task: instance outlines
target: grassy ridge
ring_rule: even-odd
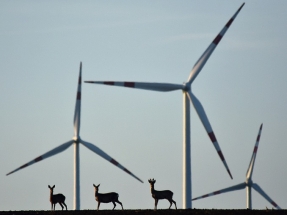
[[[136,214],[137,215],[178,215],[176,214],[183,215],[191,214],[194,215],[268,215],[287,214],[285,210],[228,210],[212,210],[196,209],[188,210],[156,210],[158,211],[150,210],[113,210],[115,211],[109,210],[98,210],[100,211],[92,210],[70,211],[62,211],[58,210],[54,211],[4,211],[0,212],[0,215],[96,215],[132,215]]]

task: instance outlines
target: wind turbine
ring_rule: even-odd
[[[79,155],[79,147],[80,143],[92,151],[113,164],[138,180],[143,183],[143,181],[136,176],[110,156],[96,146],[90,143],[85,141],[80,138],[80,124],[81,102],[81,86],[82,80],[81,76],[82,72],[82,63],[81,61],[80,66],[78,85],[76,99],[74,118],[74,135],[73,139],[55,148],[36,158],[14,170],[8,173],[7,176],[19,170],[57,154],[67,149],[72,145],[74,145],[74,210],[80,210],[80,176]]]
[[[245,182],[236,185],[220,190],[214,192],[198,197],[191,199],[194,200],[201,199],[215,195],[242,189],[246,188],[247,200],[247,209],[252,209],[252,207],[251,188],[255,189],[259,194],[260,194],[277,209],[281,209],[266,193],[262,190],[260,186],[252,181],[252,177],[255,161],[257,152],[263,124],[261,124],[252,155],[248,169],[247,168],[246,178]]]
[[[87,83],[101,84],[108,85],[141,89],[148,90],[164,92],[172,91],[177,90],[182,90],[183,94],[184,107],[183,120],[184,118],[183,127],[183,208],[192,208],[191,197],[192,193],[191,186],[191,160],[190,137],[190,104],[189,99],[192,103],[207,133],[227,171],[232,179],[232,176],[226,162],[209,121],[203,107],[200,102],[192,92],[191,89],[191,85],[199,73],[222,38],[244,5],[244,2],[223,28],[208,47],[196,63],[193,68],[186,83],[182,84],[158,83],[134,82],[125,82],[103,81],[84,81]]]

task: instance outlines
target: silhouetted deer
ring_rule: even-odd
[[[123,207],[122,203],[118,200],[119,194],[114,192],[106,193],[98,193],[100,184],[96,186],[94,183],[93,185],[95,188],[95,197],[96,201],[98,201],[97,211],[98,209],[99,211],[100,203],[108,203],[112,202],[114,205],[113,211],[116,206],[115,202],[119,203],[121,206],[123,211]]]
[[[66,208],[67,211],[67,207],[65,203],[65,196],[63,194],[59,194],[53,195],[53,190],[55,187],[55,185],[52,187],[51,188],[49,184],[48,187],[50,190],[50,198],[51,206],[51,210],[55,210],[55,206],[58,202],[61,206],[63,211],[64,205]]]
[[[154,210],[158,209],[157,208],[158,200],[163,199],[167,199],[170,203],[170,205],[169,210],[171,207],[173,202],[174,203],[176,210],[177,208],[176,203],[172,198],[173,196],[173,192],[169,190],[159,191],[155,190],[154,187],[154,183],[155,185],[156,180],[152,179],[149,179],[148,181],[150,184],[152,197],[155,199],[155,205]]]

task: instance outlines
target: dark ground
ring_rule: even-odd
[[[216,210],[192,209],[182,210],[158,210],[157,211],[151,210],[113,210],[115,211],[109,210],[98,210],[100,211],[92,210],[70,211],[62,211],[58,210],[54,211],[0,211],[0,215],[96,215],[94,214],[103,215],[133,215],[131,214],[140,215],[176,215],[174,214],[185,215],[189,214],[196,215],[274,215],[281,214],[279,215],[287,214],[286,210],[245,210]]]

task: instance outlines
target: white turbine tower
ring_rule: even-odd
[[[200,102],[191,91],[191,85],[203,67],[218,44],[244,5],[244,2],[208,47],[196,63],[193,68],[186,83],[182,84],[158,83],[132,82],[125,82],[103,81],[84,81],[87,83],[101,84],[141,89],[155,91],[165,92],[177,90],[183,90],[184,111],[183,116],[184,114],[183,131],[183,208],[192,208],[191,198],[192,194],[191,185],[191,161],[190,138],[190,104],[189,100],[192,102],[194,107],[218,154],[231,178],[232,176],[222,153],[221,150],[203,107]]]
[[[85,141],[80,138],[80,124],[81,102],[81,83],[82,63],[80,63],[80,67],[78,83],[78,87],[77,91],[74,118],[74,138],[71,140],[55,148],[36,158],[14,170],[6,175],[9,175],[28,166],[43,160],[47,158],[57,154],[65,150],[72,145],[74,145],[74,210],[80,210],[80,178],[79,155],[79,145],[80,143],[92,151],[113,164],[138,180],[143,183],[143,181],[136,176],[115,160],[99,148],[91,143]]]
[[[220,194],[237,190],[240,190],[246,188],[247,200],[247,209],[252,209],[252,207],[251,188],[255,189],[259,194],[260,194],[277,209],[281,209],[266,193],[262,190],[260,186],[252,181],[252,177],[255,161],[257,152],[263,124],[261,124],[254,148],[249,166],[247,170],[245,182],[236,185],[220,190],[214,192],[198,197],[192,199],[192,200],[196,200]]]

